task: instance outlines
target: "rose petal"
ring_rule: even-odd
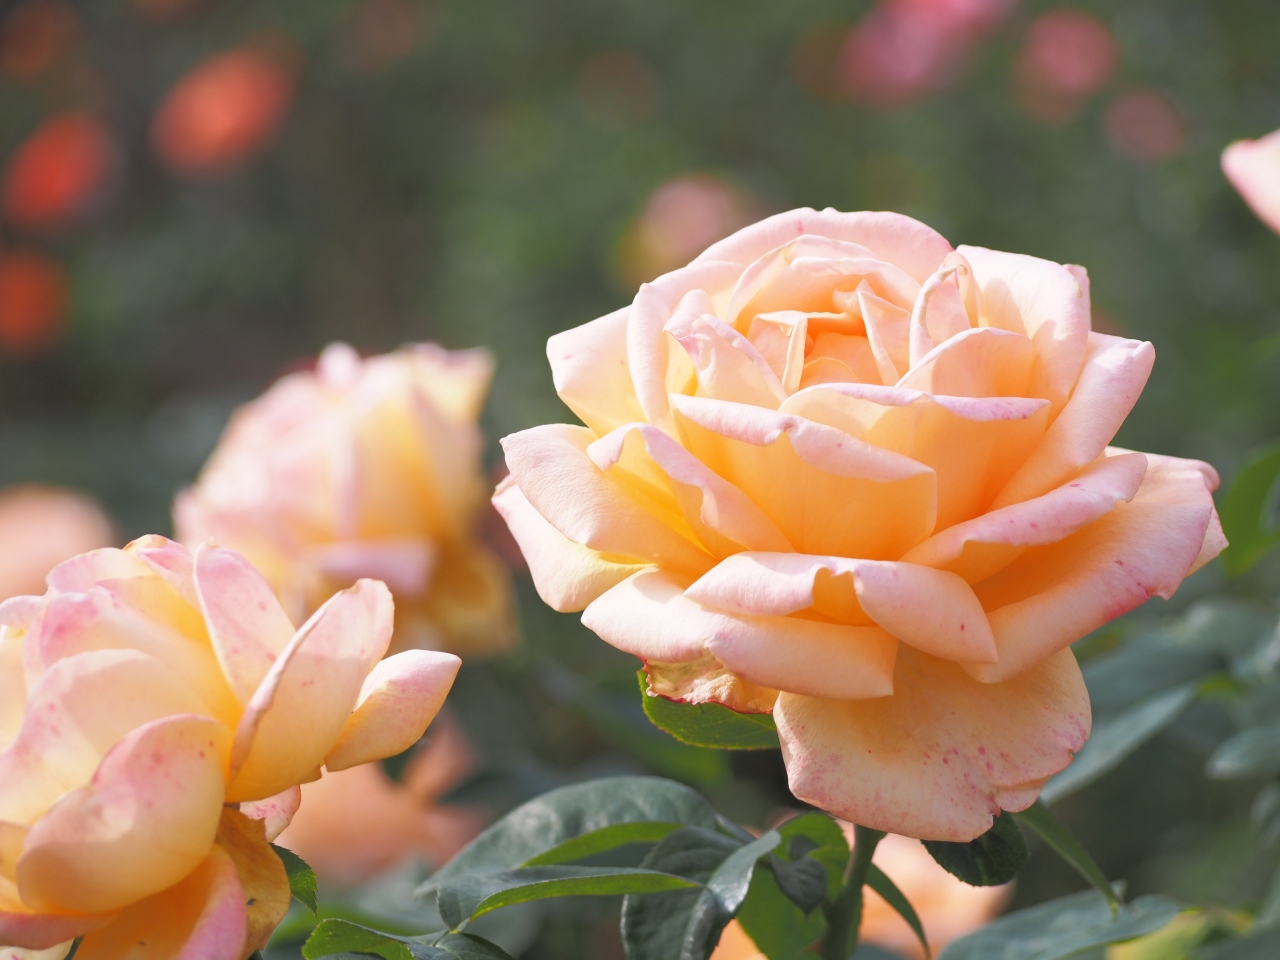
[[[388,657],[377,664],[364,681],[356,709],[349,717],[333,747],[324,758],[326,769],[335,771],[402,753],[419,740],[444,703],[462,661],[454,655],[435,651],[411,650]]]
[[[88,935],[82,940],[76,955],[79,960],[241,960],[246,940],[246,916],[245,893],[239,881],[235,865],[224,849],[214,845],[201,864],[177,884],[124,910],[109,926]]]
[[[1213,511],[1201,548],[1187,575],[1195,572],[1213,559],[1227,547],[1227,541],[1211,495],[1220,485],[1220,476],[1209,463],[1155,454],[1143,454],[1148,463],[1148,474],[1162,482],[1151,486],[1143,495],[1162,502],[1196,502],[1209,506]],[[1108,448],[1108,456],[1132,455],[1119,448]]]
[[[786,395],[781,383],[767,362],[746,337],[728,325],[708,314],[691,317],[678,314],[665,328],[684,349],[693,363],[698,381],[698,395],[757,405],[775,409]]]
[[[46,580],[52,590],[60,592],[83,592],[100,581],[110,579],[122,579],[148,575],[152,572],[144,562],[124,550],[113,548],[101,548],[71,558],[59,564],[50,571]]]
[[[402,604],[397,611],[397,622],[391,652],[396,653],[406,649],[437,649],[437,643],[421,644],[401,628],[419,611],[443,631],[443,649],[481,658],[508,649],[519,637],[512,613],[514,601],[508,566],[482,543],[465,540],[445,544],[439,568],[433,578],[431,592],[417,604]]]
[[[795,553],[740,553],[721,562],[686,590],[684,596],[709,610],[745,615],[784,616],[810,609],[841,622],[857,624],[873,621],[898,639],[932,655],[956,661],[991,663],[996,660],[996,648],[986,616],[968,584],[955,574],[907,563],[812,556]]]
[[[119,909],[175,884],[202,862],[212,844],[223,805],[223,772],[230,746],[230,733],[222,723],[205,717],[186,715],[165,718],[137,728],[108,752],[88,785],[63,796],[29,831],[16,872],[22,900],[36,909],[54,912],[101,913]]]
[[[748,496],[767,515],[799,552],[893,560],[933,531],[936,513],[936,476],[932,470],[901,455],[873,446],[836,429],[795,416],[751,406],[679,395],[672,398],[688,448],[694,456]]]
[[[628,306],[591,322],[555,335],[548,340],[546,350],[557,395],[596,435],[602,435],[625,423],[644,420],[644,414],[631,384],[627,356],[627,328],[630,310]]]
[[[262,800],[306,780],[323,761],[357,703],[363,681],[388,647],[393,629],[393,601],[385,585],[378,581],[362,580],[331,598],[294,636],[250,700],[236,733],[231,759],[232,778],[227,790],[227,802]]]
[[[857,292],[858,302],[866,329],[868,342],[879,376],[879,382],[886,384],[896,383],[909,366],[909,345],[910,311],[880,298],[868,290],[860,288]]]
[[[30,950],[18,947],[0,947],[0,960],[63,960],[67,957],[75,943],[73,939],[42,950]]]
[[[22,667],[23,651],[23,638],[7,629],[0,629],[0,750],[6,749],[17,735],[22,723],[26,702],[26,686]]]
[[[1280,130],[1256,140],[1235,141],[1224,150],[1221,160],[1222,168],[1227,178],[1258,217],[1274,231],[1280,232]]]
[[[741,616],[710,611],[684,596],[682,586],[663,571],[642,571],[607,592],[591,604],[583,614],[583,623],[612,645],[644,659],[670,663],[699,661],[710,655],[736,675],[766,686],[836,698],[879,697],[893,692],[890,680],[897,644],[887,633],[875,626],[847,626],[786,617]]]
[[[536,511],[572,542],[623,560],[652,562],[696,575],[708,569],[715,561],[693,541],[691,529],[684,536],[669,524],[671,517],[660,517],[640,503],[624,485],[598,468],[585,452],[595,438],[588,429],[566,425],[548,425],[516,433],[503,439],[503,447],[512,476]]]
[[[241,955],[246,956],[264,947],[287,912],[291,901],[290,885],[283,863],[266,839],[263,822],[251,819],[229,807],[224,809],[217,833],[217,846],[226,852],[235,866],[246,907],[245,937]]]
[[[240,703],[247,704],[294,634],[294,628],[267,582],[245,558],[236,552],[206,544],[198,549],[195,558],[195,584],[211,641],[223,673]]]
[[[199,603],[194,581],[194,558],[189,550],[181,544],[157,535],[146,535],[131,542],[124,548],[125,552],[143,561],[155,575],[161,578],[172,588],[192,607],[198,609]]]
[[[537,512],[514,482],[504,481],[493,498],[494,506],[503,517],[516,540],[527,563],[539,596],[551,608],[560,612],[579,612],[602,593],[642,568],[643,564],[617,562],[596,551],[573,542],[558,531]]]
[[[838,702],[783,693],[774,710],[792,792],[800,799],[858,824],[921,838],[965,842],[985,833],[1000,810],[1023,810],[1034,802],[1045,780],[1067,766],[1087,738],[1090,728],[1090,700],[1071,651],[1062,650],[1014,680],[987,686],[969,678],[960,666],[905,648],[899,654],[892,697]]]
[[[262,821],[265,839],[269,842],[275,840],[288,826],[299,808],[302,794],[300,786],[296,785],[276,795],[259,801],[250,801],[240,802],[239,811],[249,819]]]
[[[1032,388],[1033,372],[1036,368],[1036,356],[1032,342],[1025,336],[991,327],[969,329],[934,347],[897,383],[899,387],[940,395],[973,398],[1038,396]]]
[[[18,901],[12,885],[0,880],[0,941],[33,951],[52,950],[75,938],[111,923],[115,917],[115,913],[93,916],[40,913],[32,912]],[[5,886],[13,892],[6,896]],[[0,958],[7,959],[1,951]]]

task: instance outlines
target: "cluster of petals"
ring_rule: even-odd
[[[475,536],[476,521],[489,487],[480,463],[484,443],[476,422],[492,375],[492,360],[485,350],[449,352],[431,344],[413,345],[387,355],[362,358],[346,344],[333,344],[322,353],[314,369],[291,373],[237,412],[195,485],[178,496],[173,513],[178,539],[192,547],[210,538],[245,555],[265,576],[296,621],[307,616],[332,593],[364,577],[382,580],[392,589],[397,605],[395,650],[414,648],[444,649],[464,655],[490,653],[507,647],[514,637],[509,584],[503,563]]]
[[[384,584],[366,579],[333,597],[297,630],[264,581],[242,556],[209,544],[192,553],[172,541],[151,535],[120,549],[101,549],[72,558],[51,571],[45,595],[15,597],[0,605],[0,943],[32,951],[53,950],[80,936],[77,956],[86,960],[241,960],[261,947],[288,907],[289,889],[282,862],[269,845],[297,810],[301,782],[405,750],[420,737],[445,698],[460,662],[451,654],[413,650],[383,660],[393,629],[393,601]]]
[[[641,287],[631,306],[550,338],[548,352],[557,392],[586,426],[546,425],[504,439],[510,474],[495,496],[546,602],[562,611],[584,610],[583,622],[610,643],[645,660],[651,691],[667,698],[774,714],[794,795],[848,820],[907,836],[964,841],[983,833],[1001,810],[1023,810],[1084,743],[1091,725],[1088,696],[1069,644],[1154,595],[1166,596],[1225,545],[1211,496],[1218,477],[1207,464],[1108,447],[1153,368],[1152,345],[1092,332],[1086,271],[1022,255],[951,245],[931,228],[902,215],[801,210],[770,217],[713,245],[690,264]]]

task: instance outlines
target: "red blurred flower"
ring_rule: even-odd
[[[61,334],[63,318],[69,301],[69,288],[65,267],[36,253],[18,252],[0,255],[0,350],[23,355],[37,353],[53,344]]]
[[[7,16],[0,27],[0,68],[10,75],[23,80],[30,79],[42,73],[68,52],[74,45],[80,35],[80,21],[75,11],[66,0],[29,0]]]
[[[110,137],[101,122],[86,114],[75,112],[60,115],[48,120],[32,133],[11,157],[4,176],[2,198],[4,213],[15,224],[32,227],[47,227],[66,220],[82,210],[104,182],[110,166],[112,149]]]
[[[1154,163],[1168,158],[1180,152],[1185,142],[1186,132],[1184,121],[1169,99],[1157,91],[1147,89],[1132,92],[1115,101],[1108,109],[1105,120],[1107,132],[1114,146],[1127,156],[1144,163]]]
[[[260,149],[273,134],[293,94],[293,75],[276,60],[254,48],[242,47],[208,58],[183,77],[170,92],[155,115],[151,130],[153,143],[164,162],[177,173],[195,175],[223,171]]]
[[[1017,97],[1029,114],[1048,122],[1062,122],[1077,113],[1086,98],[1100,90],[1112,77],[1118,61],[1117,44],[1109,28],[1090,13],[1071,8],[1062,8],[1044,13],[1032,23],[1014,72]]]
[[[840,54],[840,69],[848,95],[879,106],[899,106],[946,86],[956,78],[972,45],[1001,21],[1017,0],[883,0],[851,31]]]

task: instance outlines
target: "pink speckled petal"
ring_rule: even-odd
[[[613,561],[599,552],[570,541],[535,510],[517,485],[509,477],[499,488],[493,499],[494,506],[506,522],[525,558],[540,598],[552,608],[561,612],[579,612],[606,590],[643,568],[644,564]]]
[[[1221,160],[1222,168],[1227,178],[1258,217],[1274,231],[1280,232],[1280,130],[1256,140],[1243,140],[1232,143],[1224,150]]]
[[[240,812],[250,819],[263,821],[265,839],[269,842],[274,841],[287,827],[298,810],[301,802],[301,787],[296,785],[276,795],[259,801],[247,801],[240,804]]]
[[[148,576],[152,571],[143,561],[124,550],[113,548],[102,548],[73,557],[54,567],[47,576],[47,583],[54,592],[82,592],[102,580]]]
[[[269,585],[248,560],[236,552],[206,544],[197,550],[195,560],[195,583],[211,640],[223,672],[240,702],[246,705],[294,635],[294,628]]]
[[[850,821],[876,829],[919,838],[966,842],[986,832],[1001,809],[1019,811],[1033,804],[1047,778],[1066,767],[1088,737],[1091,721],[1088,694],[1071,651],[1064,649],[1012,681],[986,686],[967,676],[960,666],[905,648],[899,653],[892,697],[840,702],[782,693],[774,710],[792,792],[801,799]]]
[[[231,757],[232,779],[227,790],[228,802],[262,800],[308,780],[332,748],[357,703],[364,679],[385,653],[392,635],[394,606],[389,590],[380,581],[362,580],[325,603],[290,642],[250,700],[236,734]]]
[[[994,509],[1040,496],[1065,482],[1101,455],[1138,399],[1154,364],[1154,349],[1150,343],[1091,333],[1088,340],[1088,351],[1082,372],[1070,399],[1038,446],[993,502]]]
[[[158,535],[147,535],[133,541],[124,548],[126,552],[140,559],[150,567],[153,572],[167,583],[193,608],[199,608],[199,600],[195,589],[194,572],[194,558],[189,550],[181,544]]]
[[[548,340],[546,351],[552,370],[554,386],[559,397],[590,429],[601,435],[622,424],[645,419],[631,382],[627,362],[627,327],[630,310],[628,306],[583,325],[554,335]]]
[[[23,640],[22,635],[15,635],[10,631],[0,631],[0,750],[5,749],[17,735],[22,723],[26,702],[26,685],[22,666]]]
[[[18,888],[24,902],[39,910],[82,913],[102,913],[122,908],[177,883],[203,861],[212,843],[222,810],[224,788],[223,771],[230,745],[230,731],[221,723],[206,717],[187,715],[158,720],[134,730],[108,752],[88,785],[63,796],[29,829],[17,869]]]
[[[423,650],[409,650],[380,661],[369,674],[362,687],[358,705],[347,721],[333,747],[324,758],[326,769],[335,771],[402,753],[419,740],[444,703],[461,663],[460,658],[448,653]]]
[[[692,663],[712,657],[735,675],[765,686],[833,698],[880,697],[892,692],[891,678],[897,642],[883,630],[874,626],[850,626],[786,617],[736,615],[708,610],[685,596],[682,587],[663,571],[642,571],[602,595],[583,613],[583,623],[612,645],[648,661]]]
[[[901,641],[933,655],[954,661],[991,663],[996,660],[996,648],[984,611],[967,583],[955,574],[909,563],[861,560],[791,553],[740,553],[723,561],[684,591],[684,596],[709,610],[751,616],[785,616],[809,609],[843,623],[864,624],[871,620]]]

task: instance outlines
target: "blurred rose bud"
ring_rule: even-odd
[[[112,144],[107,131],[99,121],[83,112],[63,113],[46,121],[24,141],[10,158],[4,174],[2,201],[5,217],[21,227],[44,228],[57,225],[73,217],[84,209],[104,184],[111,166]]]
[[[1256,140],[1243,140],[1230,144],[1223,153],[1221,161],[1225,175],[1256,215],[1274,231],[1280,232],[1280,130]]]
[[[1156,163],[1178,154],[1184,146],[1186,135],[1185,125],[1178,111],[1165,95],[1150,89],[1131,92],[1118,99],[1108,108],[1105,119],[1106,130],[1113,145],[1126,156],[1143,163]]]
[[[1109,28],[1093,15],[1073,8],[1060,8],[1040,15],[1032,24],[1014,70],[1015,90],[1023,106],[1034,116],[1047,122],[1062,122],[1074,115],[1089,96],[1102,89],[1114,73],[1118,57],[1117,44]]]
[[[446,862],[484,827],[486,816],[475,808],[439,805],[436,801],[470,774],[475,761],[463,730],[444,714],[434,723],[429,739],[415,750],[398,783],[389,778],[381,763],[363,764],[302,786],[302,804],[278,842],[298,854],[314,869],[321,882],[341,888],[355,886],[416,860],[434,869]]]
[[[174,522],[180,539],[192,546],[209,538],[244,553],[261,570],[294,617],[306,616],[329,594],[364,576],[386,580],[397,598],[396,650],[422,646],[476,656],[505,649],[514,639],[508,578],[502,563],[475,537],[475,525],[489,487],[481,466],[482,438],[476,422],[493,372],[490,356],[483,350],[449,352],[433,345],[414,345],[384,356],[362,359],[350,347],[339,343],[324,350],[314,372],[292,373],[236,414],[195,485],[177,497]]]
[[[367,579],[331,598],[298,630],[253,567],[237,553],[206,545],[193,555],[173,541],[151,535],[124,548],[93,551],[66,561],[50,572],[45,595],[15,597],[0,605],[0,943],[39,951],[81,936],[81,956],[106,958],[131,954],[134,943],[146,943],[151,956],[241,960],[262,946],[289,906],[290,892],[283,864],[269,846],[296,810],[301,782],[404,751],[419,739],[445,699],[460,662],[450,654],[414,650],[382,660],[393,630],[393,603],[385,584]]]
[[[619,244],[618,255],[620,270],[626,283],[638,285],[680,266],[714,242],[733,232],[747,221],[749,201],[742,193],[720,179],[709,174],[696,173],[682,175],[666,181],[651,192],[640,216],[630,226]]]
[[[200,175],[224,171],[261,149],[273,135],[292,97],[294,81],[291,71],[269,55],[247,46],[209,57],[179,80],[161,105],[151,125],[152,141],[162,160],[175,172],[186,175]]]
[[[0,351],[20,356],[36,354],[46,349],[58,340],[69,301],[69,285],[65,267],[41,255],[28,252],[0,253]]]
[[[919,841],[889,833],[878,845],[872,861],[895,883],[915,909],[925,930],[931,950],[935,956],[949,943],[994,919],[1004,907],[1012,891],[1011,886],[974,888],[954,877],[936,863]],[[924,960],[925,954],[915,934],[897,912],[872,889],[864,890],[864,908],[858,941],[882,947],[911,960]],[[761,953],[735,920],[724,932],[711,960],[765,960]]]
[[[65,0],[31,0],[16,7],[0,24],[0,69],[11,76],[21,80],[29,80],[46,71],[71,50],[80,36],[80,20],[73,7]]]
[[[115,539],[112,524],[100,506],[88,496],[67,490],[32,485],[13,487],[0,491],[0,601],[14,596],[43,593],[46,575],[57,565],[79,554],[110,546]]]

